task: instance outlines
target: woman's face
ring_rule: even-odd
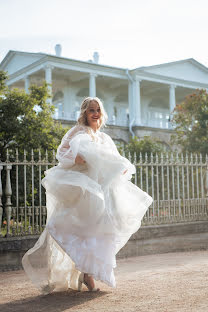
[[[86,111],[86,114],[88,125],[95,131],[99,128],[101,115],[101,112],[99,104],[95,101],[91,101]]]

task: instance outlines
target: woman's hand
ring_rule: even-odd
[[[82,159],[78,154],[75,159],[75,164],[85,164],[86,162],[86,161]]]

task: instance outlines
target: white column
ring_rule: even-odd
[[[93,73],[90,73],[89,86],[89,96],[92,97],[96,97],[96,79],[97,75]]]
[[[48,85],[49,94],[52,96],[52,71],[53,67],[49,65],[48,64],[45,68],[45,78],[46,82]],[[52,98],[49,98],[48,101],[50,103],[52,103]]]
[[[133,80],[133,86],[132,84],[133,93],[132,91],[133,99],[133,107],[135,121],[134,119],[134,125],[139,126],[141,125],[141,107],[140,90],[140,84],[141,80],[137,78]]]
[[[110,97],[109,95],[107,102],[106,104],[105,102],[105,108],[107,111],[108,118],[108,122],[109,124],[113,124],[114,116],[113,118],[114,114],[114,97]]]
[[[30,83],[29,78],[27,75],[24,79],[25,85],[25,91],[28,95],[29,91],[29,89]]]
[[[172,113],[174,109],[176,104],[175,97],[175,90],[176,86],[172,84],[169,86],[169,105],[170,113]]]
[[[130,81],[129,80],[128,87],[128,100],[129,116],[129,123],[131,124],[135,116],[134,117],[134,112],[133,97],[133,83]]]
[[[63,110],[64,116],[69,119],[72,118],[72,114],[73,110],[72,104],[73,102],[73,106],[75,101],[71,101],[71,96],[72,90],[70,88],[69,84],[67,83],[68,84],[64,87],[63,91],[64,95],[63,104]]]

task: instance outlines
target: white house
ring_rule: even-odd
[[[3,60],[0,65],[0,70],[8,71],[9,77],[7,84],[11,87],[24,88],[28,92],[29,84],[35,84],[40,85],[44,80],[51,85],[52,101],[56,108],[56,112],[53,118],[61,120],[63,124],[74,125],[78,114],[80,104],[85,96],[98,96],[103,102],[109,117],[105,132],[109,133],[113,139],[127,142],[132,134],[141,137],[148,135],[162,139],[166,143],[168,143],[172,132],[170,120],[169,122],[170,115],[176,104],[182,101],[189,94],[193,93],[195,89],[208,89],[208,68],[191,58],[179,61],[152,66],[144,67],[133,69],[120,68],[99,64],[99,54],[95,52],[92,60],[86,62],[63,57],[61,55],[61,46],[57,44],[55,48],[56,54],[52,55],[41,53],[32,53],[17,51],[9,51]]]

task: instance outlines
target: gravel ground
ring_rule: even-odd
[[[160,312],[208,312],[208,251],[196,251],[194,252],[187,252],[163,254],[144,256],[118,260],[116,272],[117,288],[113,289],[101,283],[96,283],[102,290],[97,293],[91,293],[86,291],[78,292],[70,290],[65,292],[55,292],[46,296],[40,295],[25,275],[24,271],[8,272],[4,272],[0,273],[0,311],[5,312],[10,311],[33,312],[60,312],[64,311],[77,312],[95,311],[104,312]]]

